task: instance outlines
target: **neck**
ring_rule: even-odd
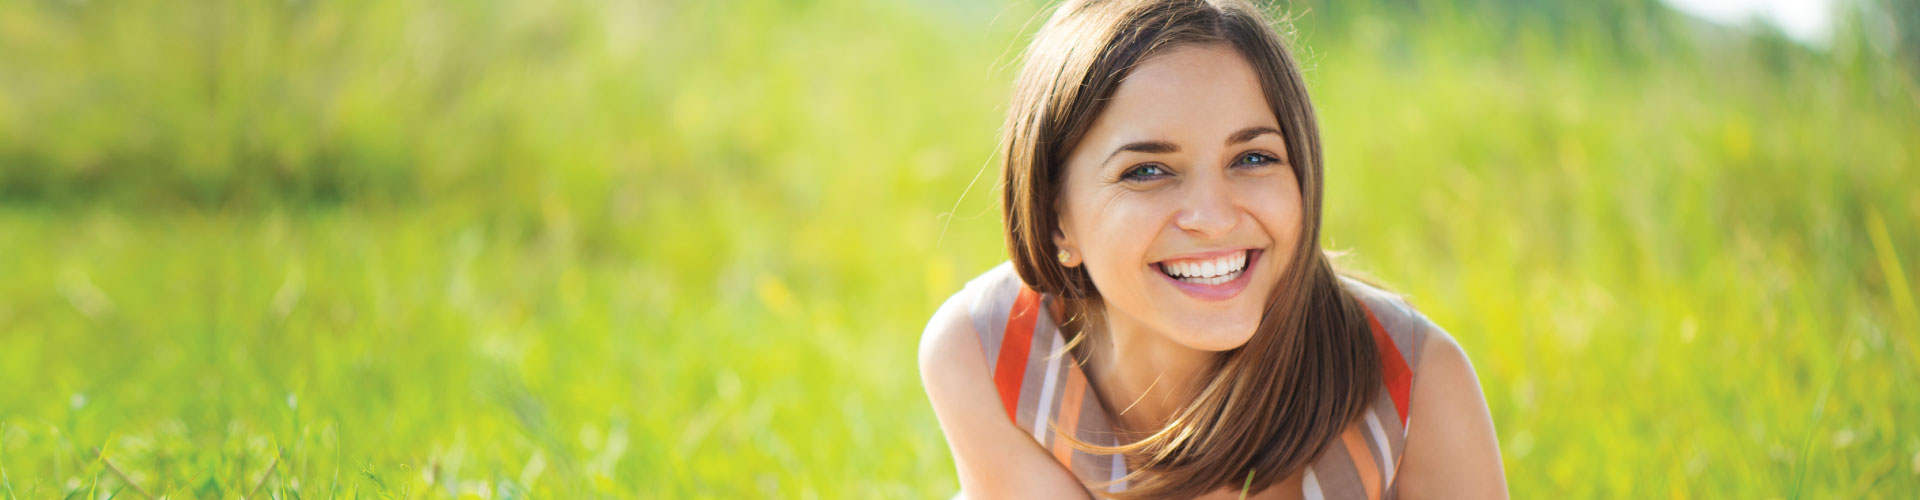
[[[1104,305],[1093,305],[1101,314],[1090,318],[1093,331],[1084,341],[1088,356],[1086,367],[1090,383],[1112,411],[1116,412],[1118,428],[1133,432],[1155,432],[1164,427],[1177,411],[1189,403],[1202,387],[1208,368],[1219,353],[1191,348],[1173,341],[1168,336],[1150,329],[1122,313],[1104,309]]]

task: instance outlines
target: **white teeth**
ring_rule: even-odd
[[[1249,251],[1240,252],[1204,261],[1192,261],[1188,260],[1163,262],[1160,268],[1166,273],[1182,281],[1199,284],[1213,285],[1227,282],[1237,278],[1244,271]]]

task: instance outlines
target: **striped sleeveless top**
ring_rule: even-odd
[[[1039,294],[1026,285],[1007,262],[970,281],[962,292],[971,298],[970,320],[980,339],[998,395],[1009,418],[1091,489],[1100,482],[1120,479],[1130,471],[1122,455],[1097,455],[1073,448],[1060,434],[1067,433],[1084,442],[1111,446],[1121,444],[1111,428],[1114,415],[1089,384],[1086,374],[1066,349],[1066,339],[1048,312],[1054,298]],[[1419,346],[1437,327],[1395,295],[1342,276],[1343,285],[1364,304],[1381,357],[1383,382],[1372,407],[1349,427],[1312,465],[1274,488],[1298,488],[1301,498],[1395,498],[1394,476],[1404,449],[1412,377],[1419,364]],[[1108,490],[1123,491],[1126,483],[1116,481]]]

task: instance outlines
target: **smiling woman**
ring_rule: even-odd
[[[920,348],[923,381],[954,456],[966,496],[1055,498],[1093,493],[1120,498],[1183,498],[1256,494],[1256,498],[1503,496],[1505,487],[1491,420],[1470,364],[1450,336],[1393,294],[1337,274],[1318,244],[1322,187],[1318,130],[1299,69],[1259,10],[1241,1],[1091,1],[1062,4],[1028,49],[1005,129],[1002,208],[1011,261],[975,279],[933,315]]]

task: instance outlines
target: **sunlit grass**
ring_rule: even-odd
[[[1002,256],[989,161],[1014,57],[1036,8],[831,1],[812,4],[594,4],[218,3],[181,13],[161,4],[0,3],[0,67],[32,69],[0,73],[0,457],[0,496],[210,498],[946,497],[956,489],[949,456],[919,387],[912,354],[922,324],[938,302]],[[1742,44],[1647,53],[1522,29],[1513,41],[1475,31],[1471,16],[1438,14],[1447,24],[1369,17],[1306,26],[1311,78],[1328,148],[1327,246],[1353,251],[1343,262],[1406,293],[1468,348],[1488,394],[1516,497],[1851,497],[1883,495],[1920,487],[1920,400],[1903,388],[1920,362],[1912,273],[1920,256],[1920,118],[1910,78],[1815,51],[1774,53]]]

